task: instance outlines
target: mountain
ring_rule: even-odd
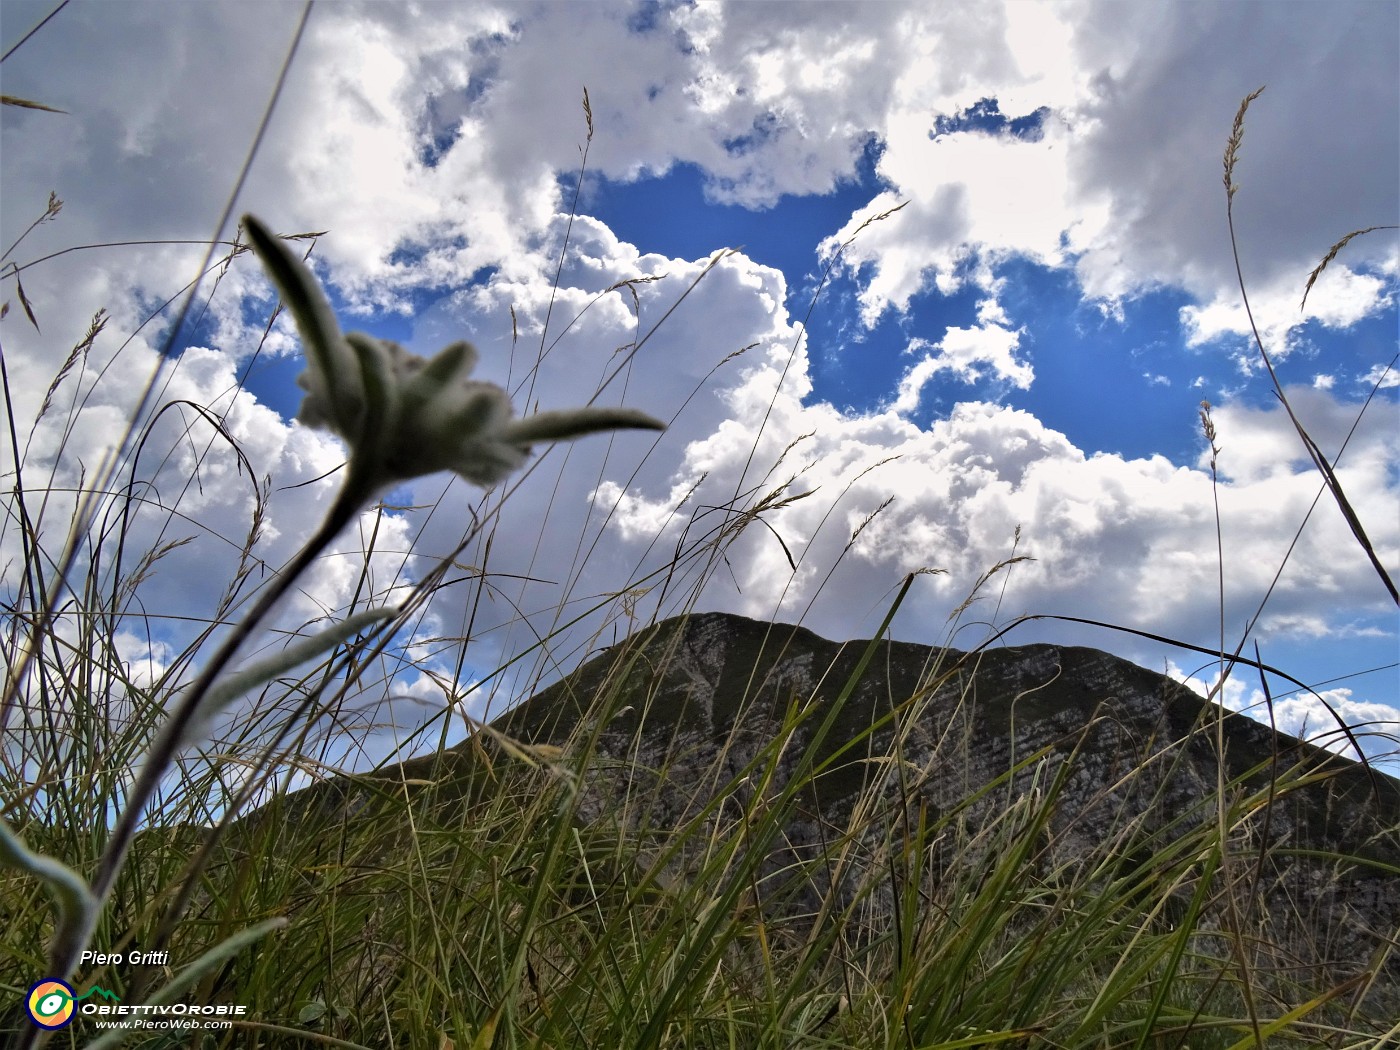
[[[994,867],[1000,856],[1014,850],[1035,885],[1066,886],[1084,864],[1095,868],[1085,877],[1120,887],[1142,870],[1145,888],[1166,898],[1151,920],[1172,925],[1199,911],[1198,924],[1273,946],[1324,988],[1379,967],[1367,998],[1383,1012],[1400,1006],[1400,953],[1386,954],[1400,928],[1400,782],[1213,705],[1164,675],[1092,649],[1037,644],[970,652],[889,641],[829,642],[802,628],[710,612],[663,621],[614,644],[491,725],[509,750],[578,778],[577,825],[624,825],[641,845],[638,865],[662,864],[671,880],[692,877],[704,862],[705,835],[693,836],[694,848],[669,849],[679,827],[744,826],[761,858],[753,895],[796,936],[836,912],[872,939],[888,928],[897,898],[862,879],[862,859],[887,864],[899,828],[919,827],[930,900],[955,865]],[[433,786],[435,807],[470,797],[482,778],[481,744],[469,743],[375,773],[379,785]],[[290,798],[288,814],[313,808],[342,822],[372,815],[363,779],[326,782]],[[758,819],[765,812],[781,815],[770,828]],[[1226,827],[1224,857],[1212,850]]]

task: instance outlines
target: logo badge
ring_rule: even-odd
[[[71,1022],[75,1013],[75,992],[66,982],[54,979],[44,979],[34,984],[30,989],[27,999],[27,1007],[31,1020],[39,1027],[52,1030],[61,1029]]]

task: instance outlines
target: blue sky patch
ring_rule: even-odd
[[[983,98],[952,116],[940,114],[935,118],[934,127],[929,133],[929,139],[935,139],[948,135],[966,131],[1016,138],[1032,142],[1039,141],[1043,135],[1043,121],[1051,114],[1048,106],[1040,107],[1030,113],[1017,117],[1009,118],[1001,113],[999,101],[994,98]]]

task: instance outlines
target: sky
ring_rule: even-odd
[[[1331,261],[1300,307],[1309,273],[1346,233],[1400,222],[1400,9],[1390,2],[1274,3],[321,3],[312,9],[263,134],[257,135],[304,11],[300,3],[71,2],[2,61],[3,91],[65,112],[5,107],[0,119],[3,346],[28,487],[51,486],[45,542],[61,547],[76,486],[103,461],[157,366],[156,418],[141,456],[121,463],[147,494],[131,525],[131,550],[161,549],[119,642],[138,681],[165,671],[237,571],[260,483],[266,492],[249,587],[291,556],[325,511],[345,446],[298,423],[300,346],[287,316],[265,332],[275,297],[250,254],[211,270],[170,349],[173,313],[236,186],[233,216],[251,211],[280,233],[318,232],[310,258],[346,328],[396,340],[423,356],[465,337],[482,352],[476,375],[510,389],[518,410],[624,403],[668,422],[667,432],[596,436],[538,453],[523,482],[486,492],[444,474],[400,486],[344,536],[278,613],[283,628],[342,615],[354,601],[401,599],[451,554],[450,580],[397,636],[382,680],[334,754],[348,766],[375,760],[445,703],[444,682],[473,716],[489,715],[650,617],[694,607],[799,623],[835,640],[871,636],[916,571],[891,627],[897,639],[962,647],[1050,642],[1102,648],[1207,688],[1219,661],[1129,632],[1254,654],[1316,691],[1269,676],[1274,724],[1335,744],[1335,711],[1376,757],[1400,747],[1397,608],[1322,485],[1274,392],[1244,311],[1227,222],[1221,158],[1240,101],[1255,89],[1236,170],[1235,235],[1253,319],[1298,418],[1329,460],[1388,573],[1400,576],[1400,411],[1395,360],[1400,243],[1393,228],[1356,237]],[[4,0],[0,46],[7,53],[57,4]],[[1268,720],[1259,674],[1236,670],[1224,702]],[[13,595],[23,554],[12,523],[0,535],[1,583]],[[55,389],[51,382],[100,309],[107,323]],[[1200,413],[1205,400],[1216,432],[1215,467]],[[33,230],[54,191],[63,208]],[[190,406],[218,414],[222,438]],[[39,325],[19,310],[17,278]]]

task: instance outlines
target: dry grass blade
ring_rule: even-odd
[[[785,461],[789,453],[800,444],[816,435],[816,431],[812,430],[800,435],[792,440],[779,455],[773,466],[774,470]]]
[[[1245,115],[1249,106],[1266,88],[1262,86],[1244,98],[1236,114],[1223,159],[1224,171],[1223,181],[1227,189],[1227,200],[1232,200],[1238,186],[1234,181],[1233,176],[1243,135]]]
[[[68,111],[30,100],[7,95],[0,95],[0,104],[56,113],[66,114]]]
[[[38,424],[51,408],[53,396],[78,360],[86,355],[91,348],[96,338],[106,325],[108,318],[105,309],[99,309],[92,319],[88,330],[79,342],[74,347],[47,389],[39,412],[31,429],[31,435]]]
[[[37,332],[41,330],[38,324],[30,302],[23,288],[22,282],[19,277],[17,270],[15,274],[16,280],[16,286],[19,299],[25,315]]]
[[[978,599],[978,595],[983,587],[999,572],[1021,562],[1028,562],[1037,560],[1032,556],[1026,555],[1014,555],[998,562],[980,576],[972,588],[967,597],[948,617],[950,623],[970,607]]]
[[[1336,257],[1340,250],[1354,238],[1377,230],[1390,229],[1397,229],[1393,224],[1385,226],[1373,226],[1353,231],[1342,238],[1331,247],[1317,267],[1310,273],[1300,305],[1300,310],[1305,308],[1307,298],[1316,280],[1331,261]]]
[[[843,249],[851,244],[861,232],[875,223],[885,220],[906,207],[909,202],[906,200],[883,212],[872,216],[863,221],[860,225],[842,245]]]
[[[41,20],[0,56],[0,62],[7,60],[13,55],[61,11],[67,6],[70,0],[61,0],[61,2]]]
[[[51,190],[45,212],[27,227],[5,251],[1,259],[8,259],[18,245],[35,229],[42,224],[53,220],[60,213],[64,202],[57,196],[56,192]],[[22,268],[11,262],[9,266],[13,267],[16,277]]]
[[[861,533],[875,518],[895,501],[895,497],[891,495],[865,517],[852,532],[846,548],[849,549],[855,542]]]
[[[742,355],[748,351],[755,348],[761,344],[755,342],[747,345],[737,350],[730,352],[727,356],[720,361],[720,366]]]
[[[1353,510],[1334,472],[1295,414],[1263,342],[1253,315],[1244,279],[1233,220],[1233,196],[1238,187],[1233,178],[1243,134],[1245,115],[1250,104],[1265,89],[1261,87],[1244,98],[1238,109],[1224,155],[1224,183],[1227,190],[1227,222],[1237,278],[1242,300],[1254,340],[1279,400],[1342,513],[1378,575],[1396,604],[1400,606],[1400,592],[1381,563]],[[1358,231],[1339,242],[1327,258],[1332,257]],[[1321,265],[1314,275],[1321,271]]]
[[[664,273],[660,273],[646,276],[630,278],[618,281],[604,289],[604,293],[625,288],[633,292],[634,298],[636,286],[654,283],[665,279],[668,275]]]
[[[1318,470],[1322,475],[1348,525],[1396,604],[1400,606],[1400,592],[1382,564],[1370,540],[1344,492],[1332,468],[1316,443],[1295,418],[1295,426]]]

